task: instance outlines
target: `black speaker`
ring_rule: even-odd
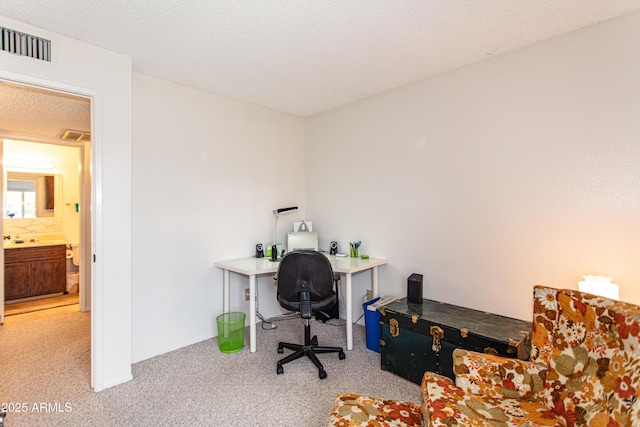
[[[421,274],[414,273],[408,278],[407,289],[407,301],[414,303],[422,303],[423,295],[423,275]]]
[[[258,258],[263,258],[264,256],[264,249],[263,244],[260,243],[256,245],[256,250],[255,257]]]
[[[338,245],[337,241],[331,241],[330,244],[330,255],[336,255],[338,251]]]

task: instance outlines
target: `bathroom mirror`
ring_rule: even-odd
[[[60,176],[51,174],[39,173],[15,172],[7,172],[5,197],[4,218],[40,218],[60,216],[61,208]]]

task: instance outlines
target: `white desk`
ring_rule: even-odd
[[[230,272],[241,274],[249,277],[249,315],[250,337],[250,352],[256,352],[256,305],[255,296],[257,277],[263,275],[274,275],[277,271],[279,263],[269,261],[269,258],[247,258],[216,262],[214,266],[223,269],[223,312],[228,312],[230,308]],[[345,291],[347,349],[353,350],[353,324],[352,289],[352,274],[371,269],[372,273],[372,286],[373,298],[377,297],[379,292],[378,277],[378,267],[387,263],[384,259],[371,258],[365,261],[359,258],[328,256],[334,272],[345,276],[346,287]]]

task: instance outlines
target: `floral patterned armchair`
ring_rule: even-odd
[[[422,380],[422,395],[425,424],[429,426],[506,426],[586,426],[591,427],[640,426],[640,403],[637,396],[640,391],[640,307],[572,290],[560,290],[536,285],[534,289],[532,352],[530,361],[508,359],[458,349],[454,351],[455,385],[450,379],[427,371]]]

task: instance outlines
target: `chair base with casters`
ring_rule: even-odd
[[[278,361],[277,366],[277,374],[281,374],[284,372],[283,368],[283,364],[293,361],[305,356],[311,360],[318,369],[320,379],[324,379],[328,376],[322,364],[318,359],[317,354],[326,353],[338,353],[339,360],[344,360],[346,357],[342,348],[338,347],[324,347],[318,346],[317,336],[310,337],[310,323],[309,319],[306,319],[305,330],[305,344],[298,344],[279,342],[278,347],[278,353],[282,354],[285,348],[295,351],[293,353]]]

